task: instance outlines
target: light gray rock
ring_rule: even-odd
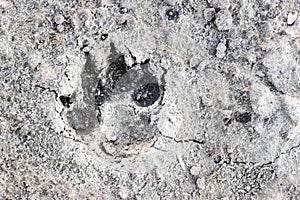
[[[225,44],[223,43],[219,43],[217,47],[217,51],[216,56],[221,59],[221,58],[225,57],[226,53],[225,52],[227,48]]]
[[[298,11],[291,11],[293,12],[289,12],[287,18],[287,23],[288,25],[292,25],[297,19],[298,15]]]
[[[59,25],[63,23],[65,20],[64,16],[62,15],[56,15],[54,19],[54,22]]]
[[[263,117],[264,117],[268,118],[272,116],[279,106],[278,101],[275,95],[273,94],[272,93],[268,87],[260,83],[253,83],[251,86],[250,92],[249,92],[251,104],[251,106],[254,112]]]
[[[200,169],[196,166],[192,166],[194,167],[191,167],[190,171],[191,175],[195,176],[199,175]]]
[[[204,18],[206,21],[210,21],[215,17],[216,13],[215,9],[213,8],[206,8],[205,10],[204,8],[204,12],[203,16],[204,14]]]
[[[298,98],[289,96],[288,95],[284,95],[283,98],[283,105],[286,112],[291,119],[295,124],[299,124],[300,116],[300,100]]]
[[[222,31],[229,30],[232,28],[233,24],[233,19],[231,14],[229,10],[223,10],[219,11],[216,15],[216,20],[215,22],[217,26],[218,30]]]
[[[225,9],[229,9],[230,5],[230,0],[210,0],[211,3],[214,8]]]

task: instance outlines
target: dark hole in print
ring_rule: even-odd
[[[101,80],[99,80],[98,84],[96,89],[95,100],[96,105],[102,105],[109,96],[110,89],[105,85],[103,85]]]
[[[89,46],[89,41],[88,40],[84,40],[83,43],[82,47],[79,49],[81,50],[85,49],[84,48]]]
[[[101,36],[101,40],[103,41],[107,39],[108,38],[108,34],[107,33],[103,33]]]
[[[136,103],[139,106],[143,107],[147,107],[153,104],[159,99],[160,95],[160,88],[158,84],[156,83],[150,83],[142,85],[134,91],[133,95],[133,99]]]
[[[220,163],[222,161],[222,157],[219,155],[217,155],[214,159],[215,164],[216,163]]]
[[[177,21],[179,17],[179,12],[177,10],[173,9],[168,9],[166,12],[166,14],[168,18],[168,20],[170,20]]]
[[[111,83],[113,88],[113,85],[127,72],[128,68],[126,64],[124,56],[123,55],[119,57],[116,60],[111,63],[108,70],[106,75],[108,79],[109,83]]]
[[[119,11],[121,14],[124,14],[129,12],[129,9],[125,7],[121,7]]]
[[[229,126],[232,122],[232,119],[228,118],[224,118],[223,121],[225,125],[225,126]]]
[[[69,108],[72,103],[72,101],[70,97],[66,96],[60,96],[59,98],[61,102],[63,105],[64,106],[68,108]]]
[[[128,70],[128,68],[126,64],[125,59],[123,55],[122,55],[118,57],[110,64],[108,69],[106,73],[106,78],[107,80],[105,84],[103,83],[101,79],[99,81],[97,85],[95,97],[95,101],[96,105],[102,105],[105,101],[105,100],[109,98],[109,94],[114,90],[116,84],[120,79]]]
[[[240,114],[235,117],[236,121],[240,122],[241,123],[247,123],[251,121],[251,113],[250,112],[247,112]]]

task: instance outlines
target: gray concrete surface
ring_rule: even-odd
[[[35,0],[0,0],[0,184],[0,199],[203,199],[300,199],[300,69],[299,65],[300,33],[299,1],[261,0],[148,0],[144,1],[114,0]]]

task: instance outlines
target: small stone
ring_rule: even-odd
[[[107,154],[113,155],[116,151],[116,149],[112,143],[103,142],[105,143],[102,144],[103,148]]]
[[[62,32],[64,31],[64,25],[61,24],[57,26],[57,31],[61,33]]]
[[[114,134],[116,133],[108,133],[105,135],[107,140],[111,142],[113,142],[117,140],[119,138]]]
[[[203,178],[199,178],[196,180],[196,184],[199,190],[201,190],[205,189],[206,185],[205,183],[205,179]]]
[[[29,67],[34,68],[38,66],[38,63],[39,65],[42,61],[42,55],[39,53],[34,53],[36,54],[32,54],[28,56],[27,63],[29,66]]]
[[[200,62],[198,67],[200,71],[204,70],[210,63],[210,61],[208,60],[204,60]]]
[[[128,199],[129,193],[129,191],[125,189],[120,189],[118,195],[119,193],[119,197],[122,199]]]
[[[225,55],[226,48],[227,49],[226,45],[222,43],[219,43],[217,47],[217,51],[216,56],[221,59],[221,58],[225,57],[226,53]]]
[[[272,116],[275,111],[276,111],[278,107],[278,103],[275,97],[267,86],[258,83],[254,83],[251,87],[251,89],[249,93],[250,97],[251,106],[253,111],[257,114],[267,118]]]
[[[171,6],[175,6],[177,1],[178,0],[165,0],[164,2],[167,4]]]
[[[112,4],[112,1],[110,0],[99,0],[97,4],[97,6],[102,7]]]
[[[89,51],[91,50],[90,47],[85,47],[81,50],[85,53],[91,52]]]
[[[288,25],[292,25],[296,20],[298,16],[298,12],[297,11],[293,11],[289,13],[288,12],[287,23]]]
[[[228,0],[212,0],[211,3],[214,8],[225,9],[229,9],[230,5],[230,1]]]
[[[189,62],[190,67],[197,67],[200,63],[200,59],[196,57],[192,57]]]
[[[204,11],[204,19],[207,21],[212,21],[215,16],[216,12],[214,8],[206,8]]]
[[[233,23],[233,19],[231,13],[227,10],[222,10],[216,14],[216,23],[218,30],[222,31],[229,30],[232,28]]]
[[[5,0],[0,0],[0,11],[5,11],[11,8],[11,5],[9,1]]]
[[[263,77],[265,77],[265,73],[262,71],[257,71],[255,75],[262,78]]]
[[[199,175],[200,170],[197,166],[193,166],[190,170],[191,175],[195,176]]]
[[[54,22],[59,25],[63,23],[65,20],[63,16],[64,15],[56,15],[54,19]]]
[[[285,111],[292,121],[296,124],[298,124],[300,120],[300,100],[298,98],[285,95],[283,98],[283,107],[285,110]]]

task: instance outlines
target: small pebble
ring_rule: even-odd
[[[122,189],[119,190],[119,194],[118,192],[120,198],[123,199],[128,199],[129,193],[129,191],[125,189],[120,188]]]
[[[285,111],[292,121],[296,124],[298,124],[300,120],[300,100],[298,98],[285,95],[283,98],[283,107]]]
[[[204,11],[204,19],[207,21],[212,21],[215,16],[216,12],[214,8],[206,8]]]
[[[103,148],[107,154],[113,155],[116,151],[116,149],[112,143],[103,142],[105,143],[102,144]]]
[[[231,13],[227,10],[222,10],[216,14],[216,23],[218,30],[222,31],[229,30],[232,28],[233,23],[233,19]]]
[[[57,31],[61,33],[62,32],[64,31],[64,25],[61,24],[57,26]]]
[[[200,169],[198,167],[194,166],[190,169],[190,171],[191,175],[195,176],[199,175]]]
[[[112,2],[111,0],[110,0],[99,0],[97,5],[100,7],[103,7],[108,5],[113,3]]]
[[[225,9],[229,9],[230,5],[230,1],[228,0],[211,0],[211,3],[214,8]]]
[[[251,87],[250,93],[249,91],[251,105],[252,109],[256,114],[261,115],[261,116],[266,118],[271,117],[278,107],[278,103],[275,96],[270,90],[268,87],[262,84],[258,83],[254,83]]]
[[[63,23],[65,20],[63,16],[61,15],[56,15],[54,19],[54,22],[59,25]]]
[[[189,62],[190,67],[197,67],[200,63],[200,59],[196,57],[192,57]]]
[[[40,62],[41,64],[42,59],[42,55],[38,53],[39,54],[33,54],[29,56],[28,57],[27,62],[29,66],[29,67],[33,68],[37,67]]]
[[[225,53],[225,52],[227,48],[225,44],[221,43],[219,43],[217,47],[217,51],[216,56],[221,59],[222,58],[224,58],[226,54]]]
[[[91,52],[90,51],[90,47],[85,47],[81,50],[85,53]]]
[[[203,178],[199,178],[196,180],[196,184],[199,190],[201,190],[205,189],[206,185],[205,183],[205,179]]]
[[[287,23],[288,25],[292,25],[296,20],[298,16],[298,12],[297,11],[293,11],[289,13],[288,12]]]
[[[5,11],[11,8],[11,3],[9,1],[5,0],[0,0],[0,11],[3,11],[1,10]]]

